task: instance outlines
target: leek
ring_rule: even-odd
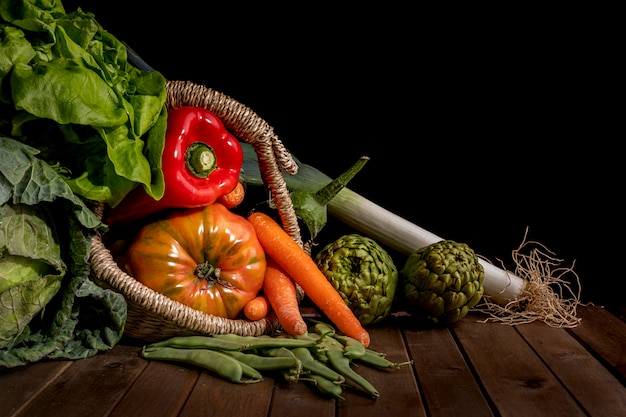
[[[444,239],[399,216],[375,203],[345,186],[327,204],[328,213],[352,228],[399,253],[407,256],[418,249]],[[484,260],[479,259],[485,271],[485,275],[483,284],[486,295],[499,304],[505,304],[522,296],[527,281]],[[298,171],[296,175],[283,174],[288,190],[309,193],[315,193],[333,180],[315,167],[300,162],[294,157],[298,165]],[[244,154],[243,174],[247,184],[259,186],[263,184],[254,148],[246,143],[242,143]]]

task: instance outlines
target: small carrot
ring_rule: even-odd
[[[254,321],[259,320],[265,318],[269,314],[270,306],[269,301],[265,295],[259,294],[254,298],[247,302],[244,307],[244,315],[250,320]]]
[[[292,335],[301,335],[307,332],[308,327],[301,314],[299,307],[295,285],[293,281],[286,273],[282,267],[268,256],[266,258],[267,262],[263,285],[263,291],[277,317],[279,322],[286,333]]]
[[[368,333],[363,327],[358,319],[343,300],[339,294],[317,266],[312,258],[284,231],[280,225],[269,216],[260,212],[254,212],[248,216],[248,220],[253,225],[258,239],[266,254],[279,264],[290,277],[301,286],[305,293],[336,326],[342,333],[359,341],[367,348],[370,343],[370,337]]]
[[[235,207],[239,205],[243,200],[245,196],[245,188],[241,181],[237,183],[237,184],[233,190],[226,194],[221,196],[217,201],[225,206],[230,209]]]

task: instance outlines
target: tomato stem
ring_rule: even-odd
[[[195,271],[195,275],[200,278],[210,280],[214,279],[218,279],[220,274],[221,270],[208,262],[204,262],[197,265]]]
[[[231,282],[224,280],[220,279],[221,269],[212,265],[207,261],[197,265],[194,272],[198,278],[207,280],[212,286],[216,283],[229,288],[233,288],[234,286]]]

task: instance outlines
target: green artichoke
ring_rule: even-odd
[[[431,322],[436,325],[447,325],[462,319],[482,298],[484,291],[483,283],[484,277],[484,270],[473,250],[466,244],[448,240],[444,240],[419,249],[412,253],[408,258],[400,274],[400,283],[402,290],[402,298],[406,306],[406,310],[421,321]]]
[[[339,293],[358,319],[362,325],[372,325],[381,321],[390,313],[396,290],[398,284],[399,274],[391,256],[374,240],[357,234],[348,234],[327,245],[316,255],[315,260],[319,268]]]

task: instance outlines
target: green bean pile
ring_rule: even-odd
[[[205,369],[213,374],[233,383],[244,384],[263,381],[264,372],[290,383],[305,381],[315,387],[321,394],[343,400],[342,394],[345,387],[357,387],[375,399],[379,397],[379,392],[371,383],[352,368],[353,363],[381,369],[391,369],[412,363],[412,361],[399,363],[388,360],[383,354],[368,348],[355,339],[336,333],[335,329],[327,323],[316,321],[303,336],[293,336],[282,333],[276,335],[244,336],[233,334],[219,334],[208,336],[179,336],[144,346],[141,353],[144,358],[151,360],[168,361],[189,364]]]

